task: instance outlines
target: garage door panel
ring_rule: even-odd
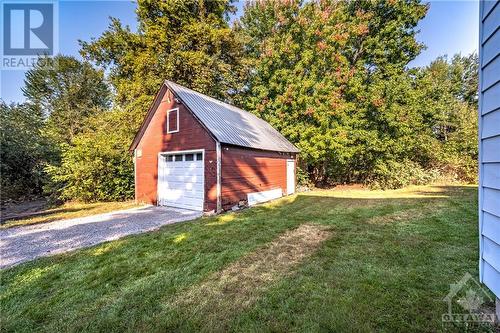
[[[178,170],[182,171],[189,170],[194,170],[203,171],[203,164],[199,162],[198,163],[197,165],[186,165],[183,163],[167,163],[169,170],[173,170],[178,171]]]
[[[195,200],[187,200],[172,202],[165,201],[164,203],[161,203],[161,205],[166,206],[188,209],[193,210],[197,210],[201,211],[203,209],[201,208],[197,208],[203,206],[203,200],[199,199]]]
[[[158,173],[158,204],[161,205],[198,210],[202,210],[204,201],[204,160],[189,161],[185,161],[187,155],[176,153],[176,155],[183,155],[182,161],[167,161],[165,155],[160,155],[158,164],[159,168]]]
[[[181,183],[189,182],[192,183],[203,183],[203,176],[197,175],[165,175],[164,177],[166,182],[171,183],[176,183],[174,184]]]
[[[188,202],[199,200],[203,201],[202,200],[196,193],[192,194],[189,194],[182,191],[176,190],[166,191],[163,197],[164,201],[169,202]]]
[[[202,188],[198,186],[194,186],[190,184],[186,184],[185,186],[176,186],[173,184],[169,184],[169,186],[165,186],[164,188],[165,192],[166,190],[171,191],[184,191],[185,195],[189,195],[201,197],[203,196],[203,192]]]
[[[203,166],[194,168],[192,167],[184,167],[180,166],[172,167],[167,162],[166,166],[168,167],[164,170],[169,174],[176,174],[180,175],[187,174],[195,174],[202,175],[203,173]]]

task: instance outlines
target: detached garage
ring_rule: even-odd
[[[160,205],[203,211],[220,211],[244,201],[252,204],[295,193],[296,160],[299,150],[266,122],[252,114],[233,106],[166,80],[159,90],[130,148],[134,154],[135,174],[135,196],[137,201]]]

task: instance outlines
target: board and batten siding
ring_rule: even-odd
[[[500,1],[494,1],[480,1],[479,58],[479,185],[479,213],[480,261],[479,266],[480,280],[500,299]]]

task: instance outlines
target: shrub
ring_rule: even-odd
[[[387,161],[384,163],[379,163],[375,166],[373,175],[368,181],[368,185],[373,188],[386,189],[395,189],[410,185],[419,185],[431,183],[439,178],[440,172],[434,169],[428,170],[423,169],[419,164],[407,159],[400,162],[398,161]]]
[[[52,180],[51,190],[56,192],[59,198],[63,200],[100,201],[112,201],[132,198],[134,194],[134,176],[132,156],[128,152],[128,148],[131,141],[131,132],[126,124],[127,120],[127,114],[121,111],[108,111],[97,117],[90,119],[88,129],[74,138],[71,145],[62,146],[61,164],[56,166],[50,166],[46,169]]]

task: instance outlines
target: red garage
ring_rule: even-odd
[[[252,114],[238,108],[166,80],[156,96],[130,148],[134,152],[135,172],[135,196],[137,201],[161,205],[204,211],[220,211],[246,200],[250,205],[295,192],[295,175],[297,148],[266,122]]]

